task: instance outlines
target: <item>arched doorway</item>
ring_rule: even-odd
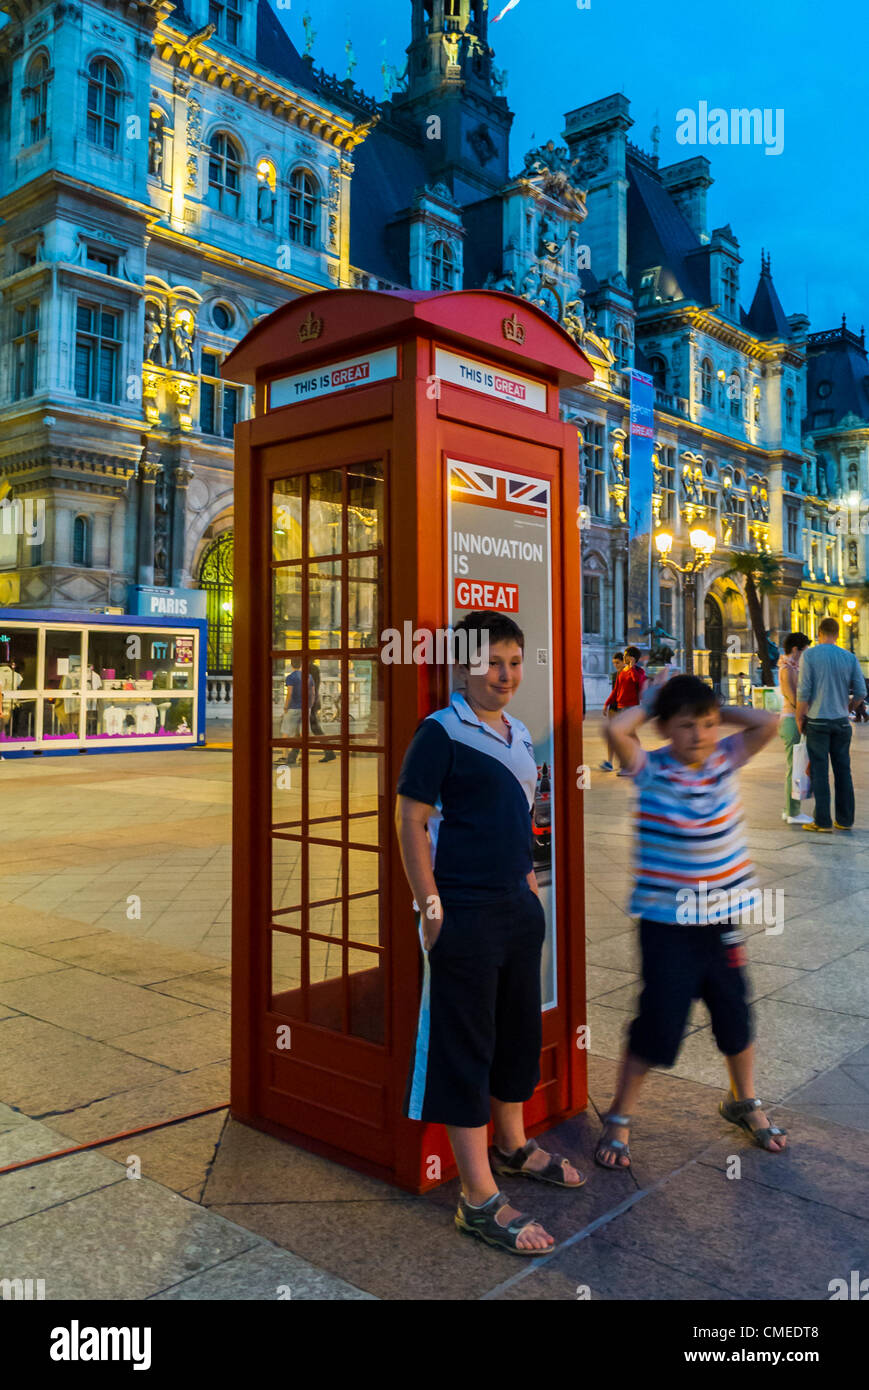
[[[708,654],[709,674],[714,690],[720,694],[723,671],[723,618],[722,611],[718,603],[712,595],[706,594],[704,605],[705,646]]]
[[[208,628],[207,645],[207,670],[209,674],[230,674],[232,670],[233,632],[233,578],[234,534],[230,529],[219,535],[209,546],[201,562],[198,584],[206,591]]]

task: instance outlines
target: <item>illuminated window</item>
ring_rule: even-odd
[[[241,25],[241,6],[242,0],[225,0],[225,4],[219,0],[210,0],[209,7],[209,22],[215,26],[217,36],[234,45],[238,44]]]
[[[604,449],[603,428],[601,424],[589,423],[584,430],[584,443],[583,456],[584,468],[583,491],[583,503],[594,516],[605,516],[605,479],[603,461]]]
[[[199,426],[201,432],[232,439],[235,425],[241,417],[242,388],[222,381],[220,374],[221,356],[216,353],[204,350],[201,354],[201,372]]]
[[[583,630],[585,634],[601,634],[601,576],[596,574],[584,574],[583,579]]]
[[[614,338],[615,353],[618,367],[624,371],[629,370],[631,365],[631,345],[627,327],[621,323],[616,323]]]

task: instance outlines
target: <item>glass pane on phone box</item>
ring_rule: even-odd
[[[376,850],[360,850],[348,850],[348,893],[353,894],[379,890],[380,853]]]
[[[311,737],[335,739],[340,735],[342,702],[341,661],[335,658],[318,658],[312,653],[310,669],[314,682],[315,695],[311,715]]]
[[[315,940],[309,940],[309,980],[312,985],[340,978],[343,972],[343,950],[340,942],[328,943]],[[341,989],[318,992],[318,997],[322,1005],[317,1008],[312,995],[310,1010],[311,1021],[332,1027],[340,1027]]]
[[[310,672],[308,674],[306,692],[301,657],[276,658],[273,665],[272,700],[272,738],[301,739],[304,709],[310,707],[314,687]],[[283,759],[286,755],[286,750],[276,750],[276,758],[279,752]],[[293,761],[297,755],[297,749],[288,754]]]
[[[302,479],[300,476],[275,484],[273,489],[272,510],[273,560],[278,561],[300,559],[302,555],[302,506],[301,491]]]
[[[350,1003],[350,1034],[376,1044],[383,1044],[385,1037],[385,972],[382,955],[362,950],[348,950],[348,979]]]
[[[291,650],[301,645],[302,612],[302,566],[290,566],[273,571],[273,601],[272,644],[273,650]]]
[[[340,938],[342,934],[342,906],[340,900],[309,909],[308,932],[329,937]]]
[[[353,750],[349,754],[349,769],[348,808],[351,818],[349,825],[349,840],[358,843],[378,845],[380,841],[379,811],[382,792],[383,757],[379,754]]]
[[[278,913],[286,909],[300,906],[302,901],[301,892],[302,846],[300,841],[272,837],[271,844],[272,890],[272,912]]]
[[[342,518],[343,514],[342,491],[342,470],[336,469],[309,475],[309,554],[313,556],[337,553],[342,550]]]
[[[272,777],[272,826],[298,829],[301,822],[302,806],[302,773],[298,764],[292,765],[285,760],[291,755],[291,750],[283,749],[275,749],[273,754]]]
[[[313,843],[309,847],[309,902],[316,903],[334,899],[342,894],[342,853],[340,845],[324,845]]]
[[[354,659],[349,664],[348,695],[348,706],[351,738],[361,742],[378,743],[382,741],[383,714],[380,687],[381,668],[379,660]]]
[[[348,469],[348,551],[356,551],[376,549],[382,544],[384,493],[381,464],[377,462],[363,465],[355,465]]]
[[[273,1007],[281,1003],[284,1011],[293,1010],[290,1016],[301,1017],[301,937],[283,932],[271,931],[271,986]],[[295,920],[292,925],[299,925]]]
[[[307,643],[311,646],[328,649],[341,647],[342,613],[342,589],[343,565],[341,561],[312,564],[309,568],[309,599]]]
[[[366,573],[369,566],[378,566],[377,557],[348,561],[348,647],[353,648],[365,648],[380,649],[382,586],[378,573]]]
[[[36,724],[36,699],[19,700],[10,698],[8,694],[4,693],[2,713],[0,713],[0,743],[12,741],[34,741]]]
[[[378,893],[368,897],[358,898],[350,898],[348,902],[349,919],[348,924],[348,935],[351,940],[371,945],[381,945],[380,928],[380,898]]]

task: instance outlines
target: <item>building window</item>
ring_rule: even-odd
[[[13,391],[13,399],[18,400],[34,395],[37,387],[39,330],[39,302],[33,302],[23,305],[17,306],[15,310],[13,349],[14,374]]]
[[[446,242],[439,240],[434,243],[432,248],[431,269],[431,290],[436,291],[452,291],[455,286],[455,271],[454,254],[451,248]]]
[[[631,366],[631,347],[628,330],[624,323],[618,322],[615,327],[614,340],[615,354],[618,368],[623,371],[629,370]]]
[[[660,518],[661,524],[673,524],[675,517],[675,447],[667,447],[659,450],[661,499]]]
[[[216,327],[223,332],[227,332],[231,328],[234,321],[234,313],[228,306],[222,303],[218,303],[213,306],[211,316]]]
[[[73,534],[73,564],[83,566],[90,567],[92,563],[91,548],[91,524],[89,518],[82,516],[77,516],[74,521]]]
[[[603,425],[596,423],[589,423],[584,432],[584,463],[585,469],[583,495],[583,503],[592,515],[600,517],[606,514],[604,459],[604,436]]]
[[[799,512],[796,506],[788,504],[785,509],[786,519],[786,548],[789,554],[798,554],[799,534]]]
[[[736,317],[738,285],[736,267],[728,266],[724,268],[723,279],[723,285],[724,311],[727,316],[732,318]]]
[[[313,175],[304,169],[296,169],[290,178],[290,208],[289,229],[291,241],[311,248],[317,244],[318,198],[317,185]]]
[[[119,149],[120,110],[122,90],[120,77],[112,64],[104,58],[97,58],[90,63],[88,71],[87,114],[87,138],[90,143],[114,152]]]
[[[204,350],[201,354],[201,372],[199,426],[201,432],[232,439],[236,422],[241,418],[241,407],[242,388],[223,382],[219,376],[221,357],[216,353]]]
[[[584,574],[583,579],[583,630],[585,634],[601,634],[601,577],[596,574]]]
[[[733,497],[732,502],[732,513],[733,527],[732,542],[735,547],[745,547],[747,543],[746,518],[746,499]]]
[[[670,585],[661,585],[659,592],[659,620],[666,633],[673,635],[673,591]]]
[[[219,37],[234,45],[238,44],[241,25],[241,6],[242,0],[226,0],[225,4],[217,0],[210,0],[209,7],[209,23],[213,24]]]
[[[87,247],[85,264],[89,268],[111,276],[117,276],[118,272],[119,258],[117,254],[108,254],[99,249]]]
[[[701,403],[705,406],[711,406],[713,395],[713,367],[710,358],[703,358],[701,365]]]
[[[795,396],[792,389],[788,388],[785,394],[785,422],[787,430],[793,430],[795,423]]]
[[[27,84],[23,91],[26,113],[26,143],[34,144],[46,137],[47,131],[48,90],[50,78],[50,71],[48,61],[44,54],[40,54],[32,61],[27,74]]]
[[[826,546],[826,566],[825,577],[828,582],[838,582],[835,548],[833,543],[828,542]]]
[[[98,305],[79,303],[77,307],[74,386],[76,395],[111,404],[117,401],[121,339],[121,317],[119,313],[107,310]]]
[[[237,217],[240,208],[241,160],[239,151],[233,140],[226,134],[219,132],[212,137],[209,145],[208,184],[207,200],[210,206],[230,216]]]
[[[651,358],[649,363],[655,389],[659,391],[666,392],[667,388],[667,367],[666,362],[661,356],[655,356]]]
[[[708,527],[714,534],[717,534],[717,492],[713,489],[702,489],[702,495],[703,505],[705,509],[706,515],[705,519]]]
[[[739,372],[734,369],[730,373],[727,379],[727,393],[730,404],[730,414],[732,418],[739,419],[741,412],[741,403],[743,395],[743,388],[742,379]]]
[[[234,537],[232,530],[223,533],[212,542],[203,558],[199,576],[199,587],[207,592],[207,668],[210,673],[232,672],[233,622]]]

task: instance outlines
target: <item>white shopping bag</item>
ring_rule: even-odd
[[[811,782],[806,738],[804,734],[798,744],[793,747],[792,781],[791,789],[793,798],[800,801],[807,798],[811,795]]]

